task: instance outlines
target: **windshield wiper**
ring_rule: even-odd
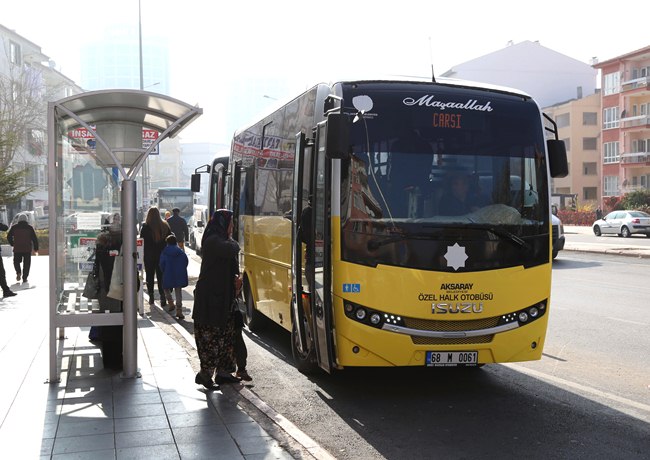
[[[490,225],[472,224],[466,228],[472,229],[483,230],[491,233],[497,236],[505,239],[514,243],[520,247],[529,250],[530,246],[525,240],[518,236],[506,230],[501,229]]]

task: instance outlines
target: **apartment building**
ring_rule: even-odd
[[[552,193],[560,195],[576,195],[578,205],[600,205],[600,199],[602,192],[600,177],[601,172],[600,137],[601,128],[600,119],[600,109],[601,97],[598,92],[588,96],[574,99],[545,108],[542,110],[556,121],[560,139],[564,141],[566,146],[569,165],[569,175],[564,178],[554,178],[552,185]]]
[[[15,213],[25,210],[42,210],[48,207],[47,174],[47,102],[80,93],[82,89],[70,79],[56,70],[54,62],[42,52],[39,46],[7,27],[0,25],[0,92],[2,96],[0,107],[0,137],[13,140],[4,143],[0,157],[0,167],[9,167],[17,171],[25,170],[24,186],[32,191],[17,203],[0,203],[0,213],[3,219],[10,219]]]
[[[650,46],[595,64],[595,68],[601,71],[602,134],[600,139],[602,154],[602,197],[620,196],[638,189],[650,189]]]

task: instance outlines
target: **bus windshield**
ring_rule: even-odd
[[[192,216],[194,209],[194,199],[191,189],[174,188],[166,189],[158,189],[158,206],[161,212],[170,211],[176,208],[180,208],[180,216],[187,220]]]
[[[534,265],[547,261],[549,224],[547,170],[543,135],[538,108],[533,101],[510,95],[446,87],[439,88],[435,93],[418,91],[416,84],[404,91],[371,92],[370,88],[351,88],[344,101],[370,100],[372,108],[359,116],[346,105],[344,110],[358,117],[351,130],[352,156],[342,164],[342,255],[344,260],[373,265],[382,264],[434,270],[448,269],[443,256],[449,246],[455,243],[480,246],[485,259],[468,262],[466,270],[483,270],[521,264]],[[499,257],[489,257],[496,250]]]

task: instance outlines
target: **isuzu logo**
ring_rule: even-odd
[[[461,303],[432,303],[432,314],[462,314],[481,313],[483,310],[483,303],[459,302]]]

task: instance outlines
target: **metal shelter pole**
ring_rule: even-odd
[[[122,181],[121,198],[122,226],[123,237],[122,242],[123,268],[123,313],[124,317],[123,336],[123,377],[128,378],[140,377],[137,367],[137,279],[136,216],[136,201],[137,183],[132,179],[126,179]]]

